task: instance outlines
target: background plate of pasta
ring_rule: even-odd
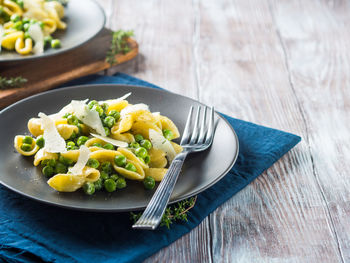
[[[94,37],[103,27],[105,23],[105,16],[103,11],[95,1],[91,0],[0,0],[0,62],[6,62],[37,58],[61,53],[77,47]]]
[[[142,87],[119,85],[87,85],[66,88],[47,92],[27,98],[12,105],[0,112],[0,135],[3,141],[0,151],[0,182],[9,189],[36,200],[63,207],[91,211],[126,211],[142,209],[146,206],[173,159],[182,149],[178,143],[185,125],[187,114],[190,107],[200,105],[197,101],[165,91]],[[216,132],[212,147],[207,151],[189,156],[180,175],[170,202],[175,202],[192,196],[208,188],[222,178],[234,164],[238,154],[238,141],[234,130],[220,115],[216,114]]]

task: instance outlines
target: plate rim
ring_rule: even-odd
[[[106,23],[106,15],[103,8],[102,7],[96,0],[88,0],[93,3],[94,3],[101,12],[103,17],[103,22],[101,27],[95,34],[91,35],[88,39],[83,42],[69,48],[65,49],[57,49],[57,51],[52,53],[48,53],[42,52],[44,53],[38,55],[32,54],[34,55],[20,57],[9,59],[0,59],[0,65],[6,63],[10,63],[25,62],[34,60],[47,58],[65,53],[66,52],[73,50],[87,43],[97,36],[103,29],[105,27]],[[0,56],[1,58],[1,54],[0,52]]]
[[[154,91],[155,90],[162,93],[170,93],[177,96],[193,101],[202,105],[207,107],[207,105],[194,99],[160,88],[156,88],[139,85],[125,84],[115,84],[108,83],[104,84],[90,84],[74,85],[55,89],[42,92],[28,97],[20,100],[8,106],[0,111],[0,115],[22,103],[31,99],[49,94],[77,88],[94,87],[99,86],[122,87],[137,88],[146,89]],[[137,211],[142,210],[146,208],[146,206],[138,206],[131,208],[117,208],[113,209],[99,208],[88,208],[76,206],[62,204],[56,203],[42,199],[32,196],[4,183],[0,177],[0,184],[6,188],[32,200],[37,201],[43,204],[62,208],[71,210],[87,212],[112,213],[123,212]],[[173,204],[183,200],[197,195],[203,192],[211,187],[217,183],[227,175],[232,168],[236,162],[239,154],[239,140],[237,135],[234,129],[227,120],[223,117],[221,113],[215,111],[216,115],[227,124],[231,131],[234,137],[237,148],[235,155],[231,163],[225,170],[222,174],[216,177],[211,183],[196,191],[191,193],[186,194],[174,200],[170,200],[168,204]]]

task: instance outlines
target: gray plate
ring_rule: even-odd
[[[46,49],[43,54],[23,56],[13,51],[7,51],[3,49],[0,55],[0,62],[11,62],[27,60],[45,57],[62,53],[77,47],[83,44],[98,34],[104,27],[106,18],[103,9],[93,0],[70,0],[68,4],[65,8],[65,18],[63,19],[67,24],[67,30],[57,30],[53,35],[54,38],[60,38],[62,46],[60,49]]]
[[[51,114],[56,112],[73,99],[80,100],[88,98],[90,99],[103,100],[119,97],[129,92],[133,93],[128,99],[130,103],[145,103],[150,106],[151,112],[159,112],[173,120],[182,135],[188,112],[191,105],[197,106],[203,104],[191,99],[165,91],[150,88],[122,85],[86,85],[60,89],[47,92],[24,99],[12,105],[0,112],[0,137],[3,143],[0,149],[0,183],[12,190],[27,197],[50,204],[68,208],[91,211],[123,211],[138,210],[144,208],[151,198],[154,191],[145,190],[142,183],[128,180],[126,188],[110,194],[100,190],[93,196],[87,196],[81,191],[70,193],[59,193],[49,187],[39,168],[33,167],[33,157],[25,157],[14,151],[13,142],[15,135],[28,134],[27,123],[30,118],[36,116],[40,112]],[[185,163],[171,198],[171,202],[175,202],[199,193],[216,183],[231,169],[238,155],[238,141],[235,132],[225,119],[216,113],[217,124],[215,136],[212,147],[207,151],[190,155]]]

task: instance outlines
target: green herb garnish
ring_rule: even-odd
[[[132,36],[134,36],[134,32],[131,30],[127,31],[121,30],[117,30],[119,31],[112,32],[112,39],[110,48],[106,55],[106,62],[107,62],[111,65],[112,65],[118,62],[117,61],[115,57],[118,53],[124,54],[128,53],[131,49],[128,44],[127,39]]]
[[[0,89],[4,90],[5,89],[19,88],[22,87],[23,84],[27,82],[27,79],[24,78],[20,76],[18,77],[13,77],[9,78],[3,77],[0,76]]]
[[[188,199],[183,200],[175,204],[171,205],[169,205],[166,209],[161,221],[160,226],[166,226],[169,230],[171,224],[177,221],[188,221],[188,218],[187,218],[189,210],[193,208],[196,202],[197,198],[197,196],[195,196]],[[137,213],[130,212],[130,216],[131,220],[135,223],[141,217],[142,213],[143,212]]]

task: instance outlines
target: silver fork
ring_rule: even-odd
[[[189,153],[197,152],[206,150],[211,146],[214,136],[214,108],[211,106],[209,121],[207,119],[207,107],[204,107],[204,110],[201,124],[199,123],[201,107],[199,105],[195,118],[192,133],[190,131],[192,124],[193,105],[191,107],[187,119],[186,125],[183,134],[180,145],[183,147],[183,152],[179,153],[172,162],[168,170],[142,215],[136,223],[132,227],[136,229],[141,229],[152,230],[156,229],[160,222],[166,208],[185,159]],[[207,130],[207,124],[208,122],[208,128]]]

